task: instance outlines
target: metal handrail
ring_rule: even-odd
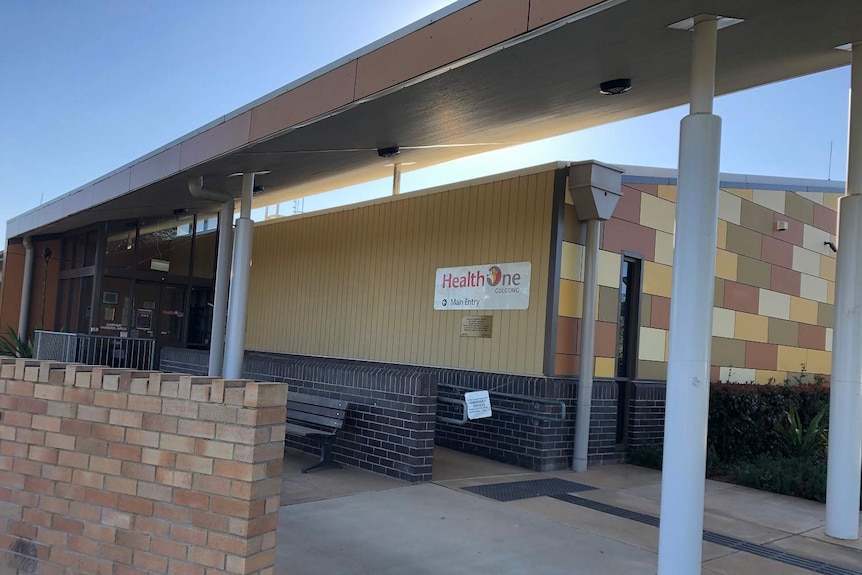
[[[146,338],[134,338],[89,334],[81,334],[42,330],[35,330],[34,355],[36,359],[82,363],[92,365],[103,365],[144,370],[152,370],[155,363],[155,340]]]
[[[115,339],[127,341],[142,341],[147,342],[154,341],[150,338],[130,337],[111,336],[95,334],[87,334],[66,332],[47,330],[35,330],[36,335],[40,333],[67,336],[73,336],[76,338],[100,338]]]
[[[553,416],[534,413],[528,411],[497,407],[492,406],[492,410],[497,413],[502,413],[529,418],[541,421],[558,422],[562,422],[566,420],[566,406],[564,400],[557,400],[524,395],[493,391],[488,390],[490,398],[504,399],[527,402],[542,405],[550,405],[559,407],[560,411],[559,415]],[[446,388],[461,392],[482,391],[470,387],[453,384],[438,384],[438,388]],[[438,396],[438,401],[449,403],[445,398]]]
[[[466,401],[452,398],[438,397],[438,402],[457,405],[462,405],[462,418],[460,419],[450,418],[437,415],[437,421],[457,425],[464,425],[468,422]]]

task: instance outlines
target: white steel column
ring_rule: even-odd
[[[595,359],[595,334],[598,287],[597,271],[601,230],[601,221],[597,219],[586,220],[586,238],[585,242],[583,304],[581,330],[580,364],[577,395],[575,446],[572,469],[577,472],[587,471],[591,410],[591,400],[593,384]]]
[[[18,326],[18,334],[23,340],[27,340],[27,333],[29,328],[28,323],[30,308],[34,253],[31,238],[27,236],[23,238],[23,244],[25,248],[25,257],[23,274]]]
[[[253,222],[250,217],[254,182],[254,173],[245,173],[242,177],[242,191],[240,216],[236,222],[232,261],[232,271],[228,312],[223,377],[227,379],[237,379],[241,378],[245,344],[245,336],[247,313],[248,295],[253,239]]]
[[[707,17],[696,20],[693,37],[690,114],[681,121],[678,181],[665,426],[658,567],[658,575],[696,575],[702,570],[702,539],[710,362],[718,208],[721,119],[712,114],[714,90],[717,35],[717,20]]]
[[[857,54],[862,45],[854,45],[851,78],[846,194],[840,201],[839,248],[837,252],[830,404],[826,510],[826,533],[833,538],[852,540],[859,538],[860,474],[862,470],[862,251],[862,149],[862,54]]]
[[[210,349],[208,375],[214,377],[222,375],[225,346],[225,332],[227,319],[228,299],[230,281],[231,253],[233,245],[233,233],[234,201],[230,200],[223,203],[219,216],[218,246],[212,326],[210,342]]]
[[[393,163],[393,180],[392,195],[396,195],[400,194],[401,169],[401,165],[398,163]]]

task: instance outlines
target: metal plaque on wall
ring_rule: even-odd
[[[461,337],[492,338],[492,332],[493,316],[464,316],[461,322]]]

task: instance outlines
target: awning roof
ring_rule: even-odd
[[[746,20],[719,33],[717,94],[723,94],[849,64],[850,54],[834,47],[862,38],[862,1],[832,0],[827,4],[811,0],[668,0],[648,2],[636,0],[480,0],[456,4],[233,113],[98,180],[8,221],[7,236],[60,232],[103,220],[171,214],[174,209],[213,210],[213,204],[193,199],[186,188],[187,177],[204,175],[207,186],[239,194],[239,179],[227,177],[234,172],[271,170],[258,178],[267,203],[299,197],[388,176],[392,161],[377,156],[377,147],[401,146],[400,162],[416,162],[403,170],[417,169],[464,156],[565,133],[673,107],[687,102],[691,33],[667,28],[669,24],[707,12]],[[635,88],[623,96],[608,97],[598,94],[598,83],[618,77],[631,77]],[[675,139],[677,134],[656,134]]]

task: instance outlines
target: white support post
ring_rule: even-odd
[[[583,305],[581,328],[580,363],[577,396],[575,445],[572,469],[577,472],[587,471],[591,412],[591,401],[594,373],[596,311],[598,288],[597,270],[601,232],[601,221],[597,219],[586,220],[586,232],[584,264],[584,282]]]
[[[232,272],[228,312],[223,375],[224,379],[237,379],[241,378],[245,344],[245,336],[247,313],[248,295],[253,239],[253,230],[254,224],[250,217],[254,182],[254,173],[245,173],[242,177],[242,191],[240,216],[236,222],[232,260]]]
[[[222,377],[225,346],[225,335],[227,316],[231,261],[231,253],[233,246],[233,234],[234,200],[224,202],[219,215],[219,224],[218,247],[211,336],[208,375],[212,377]]]
[[[28,324],[30,308],[32,281],[34,253],[31,237],[27,236],[23,240],[23,244],[25,248],[25,257],[23,274],[18,326],[18,333],[20,337],[26,341],[28,338],[27,333],[29,328]]]
[[[401,165],[398,163],[393,163],[393,180],[392,195],[396,195],[400,194],[401,170]]]
[[[694,29],[692,61],[690,114],[681,121],[678,183],[666,405],[658,566],[658,575],[691,575],[702,571],[702,540],[710,363],[718,207],[721,118],[712,114],[714,93],[717,34],[717,20],[707,17],[698,19]]]
[[[846,195],[840,201],[840,216],[835,291],[834,324],[830,394],[829,440],[827,468],[826,523],[826,534],[837,539],[852,540],[859,539],[860,474],[862,470],[862,352],[862,241],[862,55],[856,55],[861,46],[854,44],[851,78]]]

